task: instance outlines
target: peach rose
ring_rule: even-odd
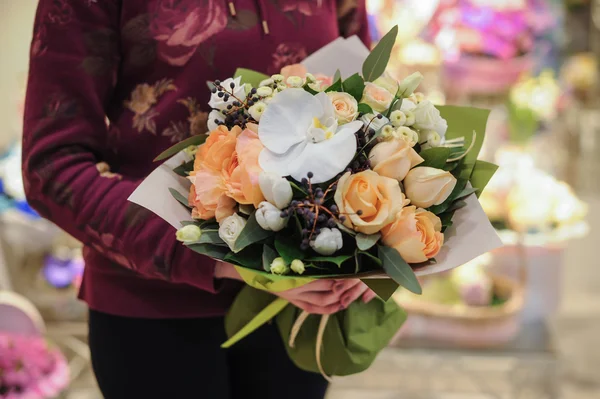
[[[422,263],[436,256],[439,252],[444,242],[444,236],[441,232],[442,224],[440,219],[434,214],[428,211],[422,209],[418,209],[414,206],[409,206],[402,209],[396,216],[396,220],[382,230],[382,238],[384,244],[397,250],[404,260],[408,263]]]
[[[237,137],[241,130],[238,126],[234,127],[231,131],[225,126],[221,125],[216,130],[212,131],[206,141],[198,147],[194,167],[195,171],[203,166],[216,171],[221,171],[224,166],[232,157],[236,147]]]
[[[206,220],[214,218],[220,221],[234,213],[237,205],[235,201],[226,195],[226,189],[224,180],[220,172],[211,170],[205,167],[203,167],[198,170],[191,173],[189,179],[192,183],[188,199],[189,205],[193,207],[192,214],[192,218]]]
[[[226,172],[225,180],[229,195],[236,201],[241,204],[251,204],[257,207],[261,202],[265,200],[259,185],[259,177],[262,170],[258,163],[258,159],[263,147],[259,139],[254,126],[250,126],[241,133],[237,140],[235,155],[229,168]]]
[[[386,111],[390,107],[392,102],[395,96],[384,88],[377,85],[373,83],[366,83],[362,98],[360,102],[368,105],[376,112],[382,112]]]
[[[284,76],[284,81],[286,81],[289,77],[293,76],[297,76],[303,78],[305,78],[307,71],[305,67],[301,64],[291,64],[293,65],[288,65],[282,68],[280,74]]]
[[[342,125],[353,121],[357,118],[359,114],[358,109],[358,104],[355,98],[347,93],[341,92],[330,92],[326,94],[328,95],[334,107],[334,112],[335,116],[338,120],[339,124]]]
[[[346,216],[345,226],[363,234],[373,234],[378,232],[383,228],[394,221],[396,215],[408,202],[403,194],[397,181],[380,175],[371,170],[367,170],[356,174],[345,173],[339,181],[334,198],[340,212]]]
[[[380,175],[401,181],[404,180],[410,169],[423,162],[424,160],[409,144],[408,142],[402,139],[392,139],[394,140],[384,141],[379,143],[369,152],[369,157],[373,170]]]

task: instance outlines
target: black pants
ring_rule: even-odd
[[[219,346],[226,340],[223,318],[181,319],[164,319],[160,320],[118,317],[90,310],[89,327],[89,338],[93,368],[102,393],[106,399],[264,399],[323,399],[328,385],[320,375],[303,371],[297,368],[288,357],[281,338],[274,325],[266,325],[226,351]]]

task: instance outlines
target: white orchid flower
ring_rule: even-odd
[[[297,180],[305,178],[309,171],[313,173],[312,183],[320,183],[330,180],[345,169],[356,154],[357,145],[354,133],[364,125],[360,120],[338,126],[333,105],[327,94],[319,93],[314,96],[302,89],[291,89],[283,91],[275,96],[261,117],[258,134],[264,148],[259,157],[260,166],[264,171],[277,173],[281,176],[290,176]]]

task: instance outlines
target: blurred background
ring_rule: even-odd
[[[394,298],[409,312],[409,320],[367,373],[334,380],[329,399],[369,399],[600,398],[600,263],[595,247],[600,240],[600,0],[367,0],[374,41],[396,24],[400,30],[390,69],[399,78],[418,70],[426,76],[422,90],[438,104],[474,105],[492,109],[482,157],[501,166],[480,200],[506,245],[452,272],[423,280],[424,296],[416,297],[399,291]],[[48,398],[98,399],[86,344],[86,306],[75,298],[84,267],[79,244],[39,217],[26,203],[20,175],[21,120],[35,0],[0,0],[0,138],[0,376],[9,363],[3,354],[20,352],[15,359],[34,371],[24,378]],[[0,377],[0,399],[7,392]]]

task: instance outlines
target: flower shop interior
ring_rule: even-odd
[[[418,71],[426,78],[418,89],[439,105],[468,105],[491,109],[481,158],[500,166],[479,200],[505,245],[449,272],[423,278],[421,297],[400,288],[392,298],[409,314],[404,326],[367,371],[348,377],[334,378],[327,399],[487,399],[600,398],[600,348],[596,346],[600,332],[600,266],[595,249],[600,240],[600,174],[600,0],[366,0],[373,44],[395,25],[400,27],[389,65],[398,80]],[[0,103],[0,398],[38,398],[101,399],[94,380],[87,343],[87,306],[76,297],[85,267],[80,244],[37,214],[25,197],[21,172],[21,138],[28,63],[37,0],[1,0],[0,5],[1,90]],[[10,355],[21,365],[42,366],[23,357],[46,358],[53,366],[51,371],[32,370],[19,390],[51,378],[37,396],[9,396]],[[23,353],[13,354],[20,345]]]

